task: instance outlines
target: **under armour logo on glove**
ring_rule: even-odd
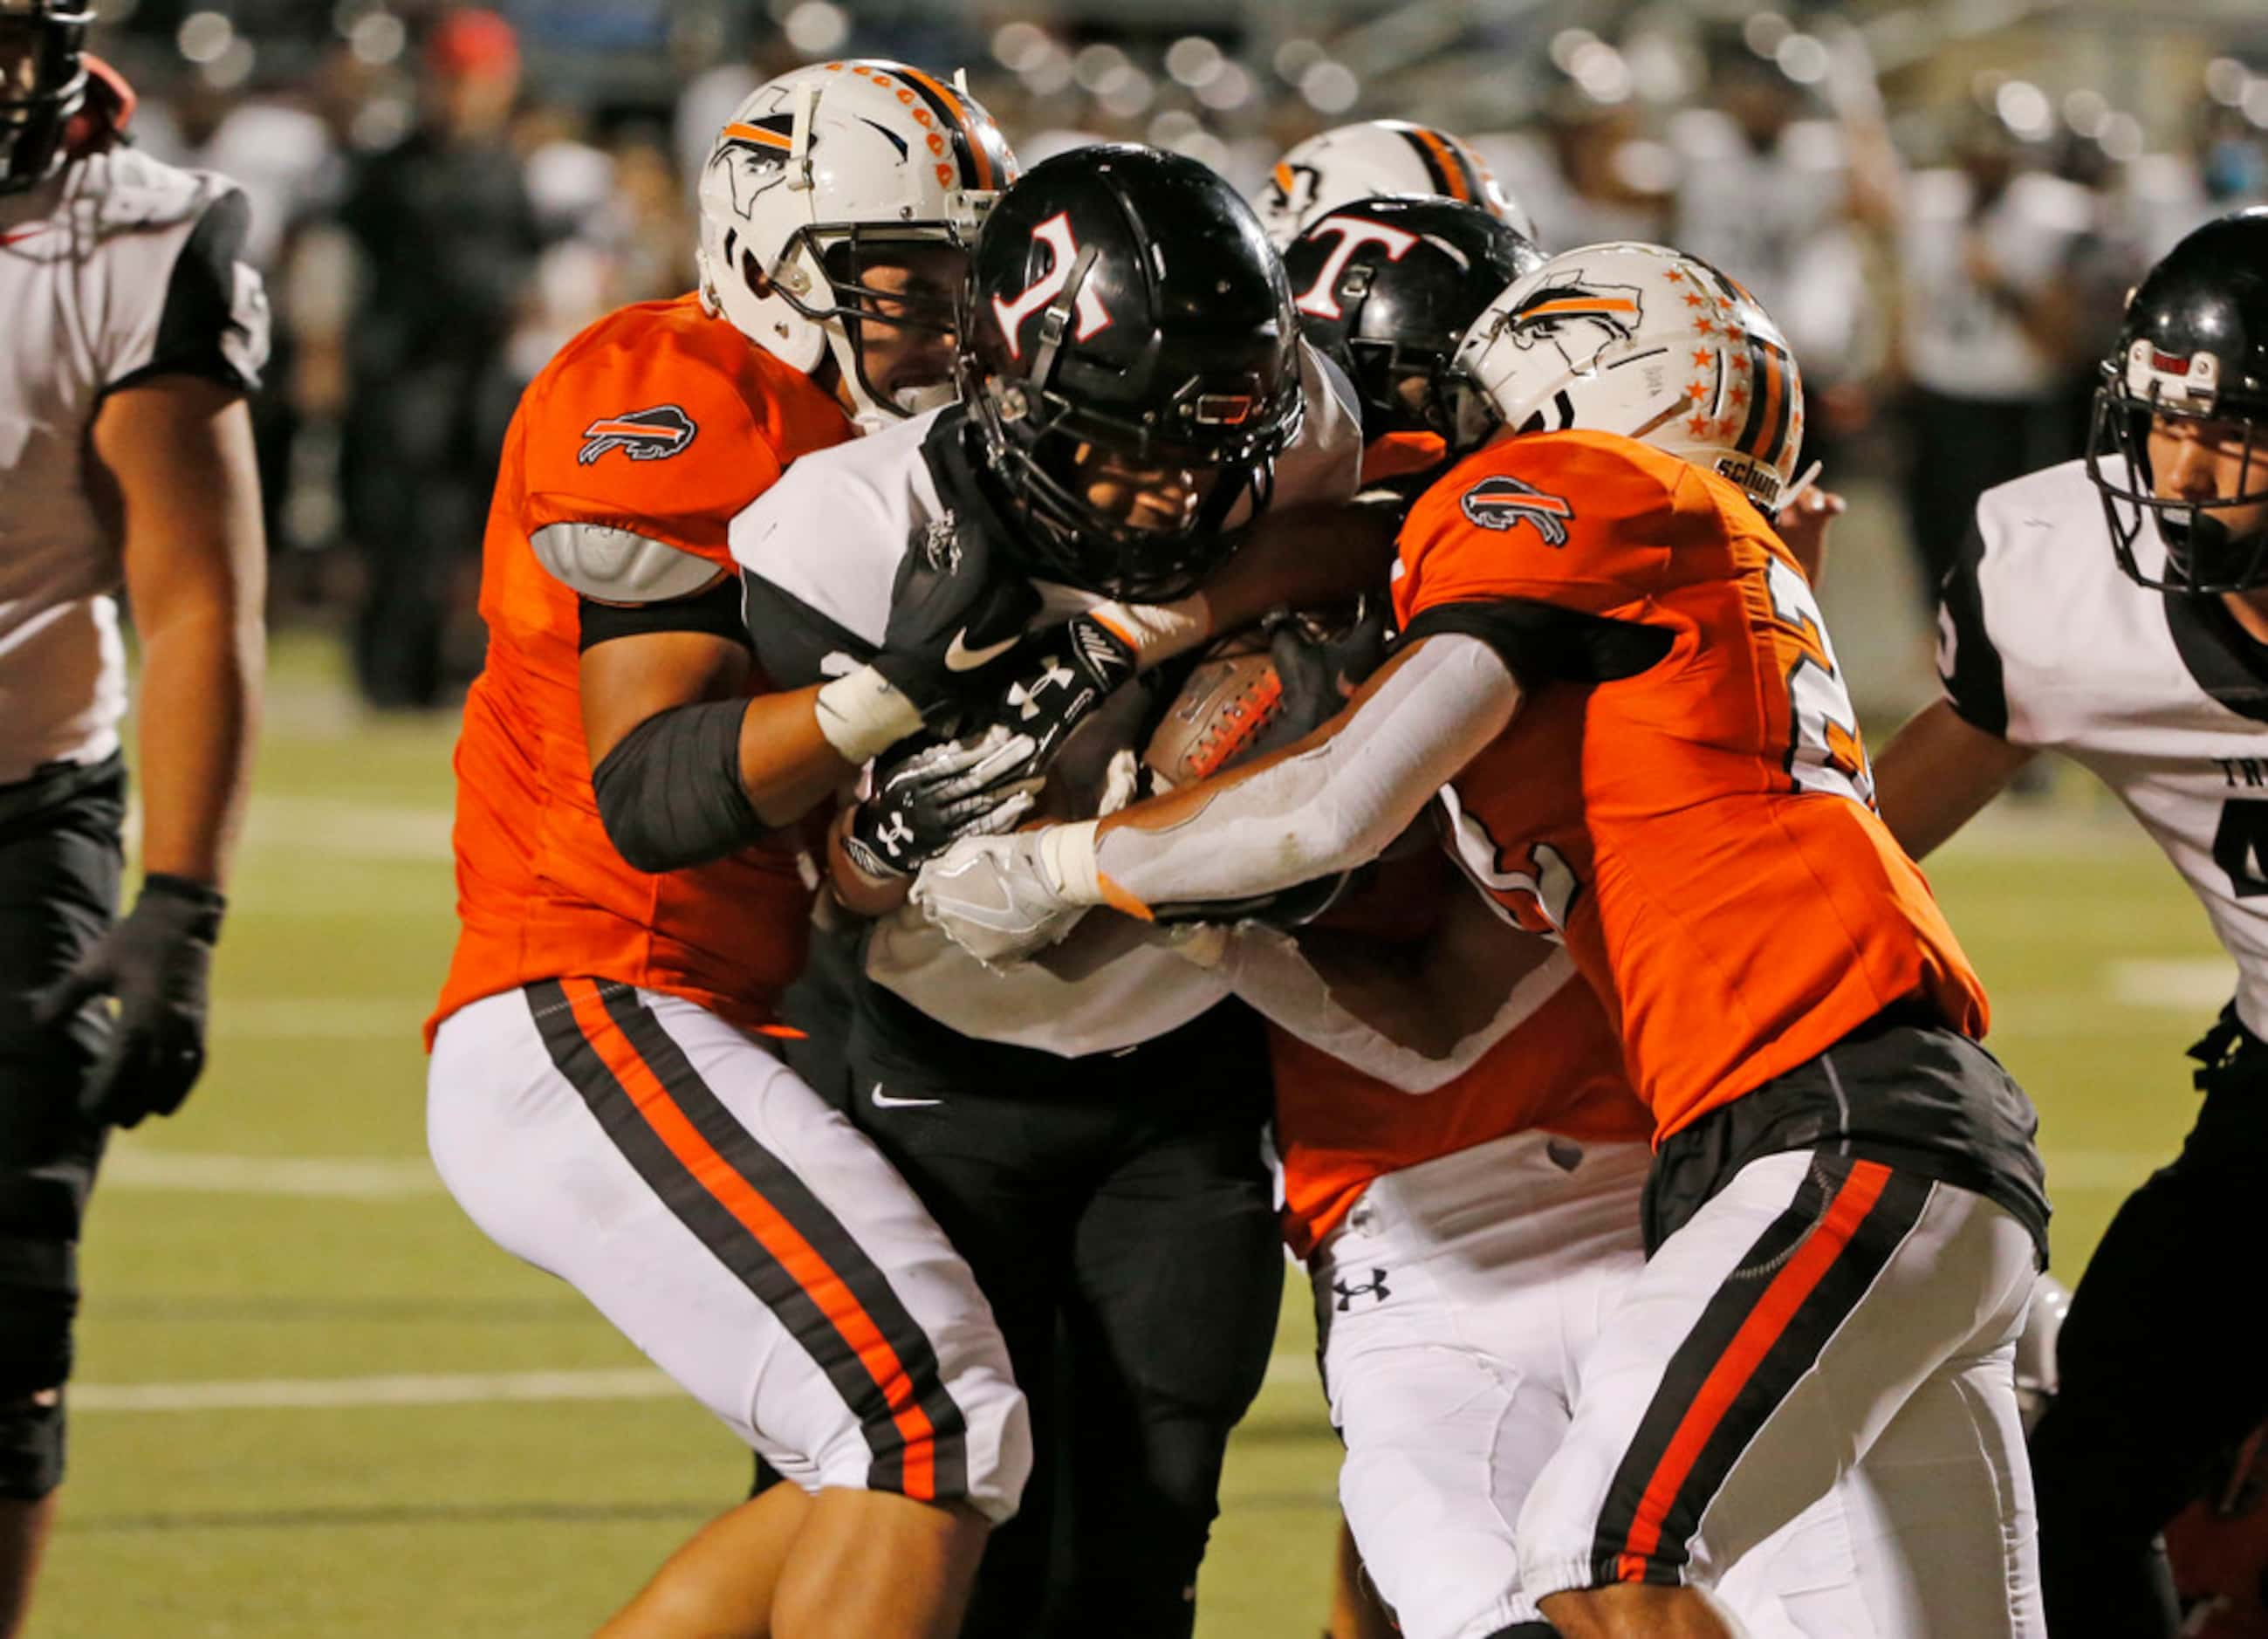
[[[1349,1312],[1356,1298],[1368,1296],[1381,1303],[1391,1296],[1386,1282],[1387,1271],[1374,1267],[1371,1270],[1371,1280],[1366,1283],[1356,1284],[1344,1279],[1334,1281],[1332,1288],[1339,1298],[1336,1307],[1339,1312]]]

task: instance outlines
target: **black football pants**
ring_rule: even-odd
[[[1195,1621],[1194,1587],[1209,1535],[1226,1439],[1262,1386],[1272,1344],[1285,1268],[1260,1141],[1270,1086],[1257,1021],[1233,1003],[1126,1053],[1075,1059],[907,1029],[902,1005],[862,981],[859,1029],[853,1037],[851,1118],[901,1171],[968,1262],[992,1306],[1032,1412],[1035,1466],[1018,1516],[990,1536],[964,1639],[1186,1639]],[[897,1015],[897,1029],[873,1030],[877,1013]]]
[[[77,1092],[104,1045],[107,1024],[91,1008],[53,1028],[33,1023],[32,1005],[107,927],[116,912],[125,779],[119,759],[90,769],[56,768],[0,789],[0,1498],[35,1501],[60,1481],[63,1458],[62,1410],[49,1396],[70,1375],[78,1290],[76,1258],[80,1229],[106,1130],[78,1114]]]
[[[2260,1244],[2262,1180],[2268,1178],[2268,1047],[2238,1030],[2228,1015],[2193,1052],[2205,1059],[2203,1109],[2180,1154],[2124,1201],[2080,1280],[2058,1342],[2059,1391],[2029,1441],[2038,1497],[2043,1577],[2050,1639],[2161,1639],[2179,1628],[2169,1576],[2155,1537],[2200,1490],[2217,1457],[2268,1418],[2268,1377],[2256,1345],[2243,1341],[2255,1320],[2250,1251]]]

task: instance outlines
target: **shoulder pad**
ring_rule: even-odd
[[[70,207],[94,234],[158,230],[188,225],[223,195],[236,190],[236,185],[216,173],[170,166],[133,148],[119,147],[90,155],[79,162],[70,199]]]
[[[608,603],[652,603],[688,596],[704,588],[722,572],[717,565],[702,557],[623,528],[567,520],[547,525],[531,534],[530,543],[539,562],[556,579],[583,596]]]

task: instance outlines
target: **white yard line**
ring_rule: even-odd
[[[402,1374],[368,1377],[225,1380],[129,1384],[73,1384],[68,1392],[73,1413],[174,1413],[291,1409],[343,1409],[560,1401],[622,1401],[672,1398],[683,1392],[668,1377],[650,1367],[494,1373]],[[1270,1357],[1267,1385],[1314,1384],[1314,1359],[1305,1352],[1285,1351]]]
[[[416,1040],[431,1002],[431,997],[238,997],[223,994],[213,1008],[213,1029],[218,1037],[283,1041],[396,1039],[408,1044]]]
[[[104,1163],[99,1178],[104,1189],[328,1198],[374,1200],[432,1195],[443,1188],[426,1159],[364,1158],[302,1159],[184,1153],[121,1145]]]
[[[72,1412],[204,1412],[222,1410],[311,1409],[461,1405],[507,1401],[615,1400],[665,1398],[681,1392],[666,1376],[650,1368],[455,1374],[408,1374],[353,1377],[227,1380],[134,1384],[72,1384],[68,1392]]]
[[[333,798],[263,794],[255,797],[247,808],[245,837],[247,848],[310,853],[351,859],[410,861],[446,860],[452,857],[452,815],[449,808],[419,805],[375,803]]]
[[[2128,1006],[2198,1014],[2201,1030],[2205,1018],[2227,1002],[2235,991],[2236,977],[2234,963],[2223,954],[2200,957],[2119,960],[2107,964],[2104,975],[2105,989],[2115,1000]]]

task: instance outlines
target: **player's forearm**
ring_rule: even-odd
[[[1212,634],[1238,631],[1278,607],[1300,609],[1340,605],[1386,586],[1392,565],[1400,508],[1376,505],[1313,505],[1263,514],[1243,546],[1206,583],[1203,592]]]
[[[1878,811],[1896,841],[1911,859],[1921,860],[1953,836],[1998,794],[2036,753],[1968,723],[1942,698],[1910,719],[1873,764]]]
[[[256,567],[225,595],[199,601],[195,607],[140,612],[143,661],[137,720],[137,776],[143,815],[143,858],[145,870],[224,886],[244,812],[261,701],[265,651],[260,572]]]
[[[1405,649],[1358,692],[1348,711],[1283,752],[1101,821],[1092,834],[1092,879],[1073,858],[1065,889],[1088,903],[1156,904],[1208,902],[1273,891],[1373,859],[1416,817],[1431,798],[1508,725],[1520,700],[1519,689],[1496,652],[1478,639],[1447,634]]]

